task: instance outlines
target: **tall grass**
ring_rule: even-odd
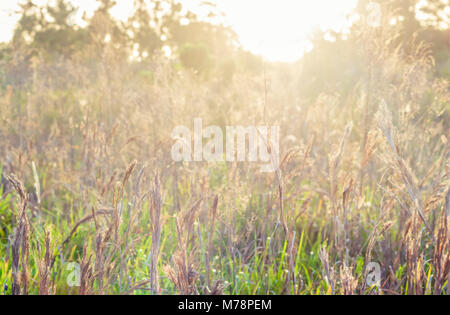
[[[36,62],[32,81],[24,85],[11,85],[0,95],[0,162],[2,166],[0,196],[0,275],[3,294],[417,294],[449,294],[450,268],[449,81],[433,78],[433,61],[427,48],[420,44],[408,54],[395,45],[396,32],[362,30],[359,44],[368,74],[347,93],[323,93],[315,100],[305,100],[292,79],[287,82],[271,67],[263,77],[239,73],[228,85],[219,78],[204,82],[162,58],[153,60],[153,80],[139,77],[134,70],[105,53],[100,66],[93,70],[76,58],[53,65]],[[191,126],[194,117],[202,117],[205,123],[224,125],[257,125],[263,122],[281,125],[281,169],[273,174],[259,173],[257,165],[242,163],[173,163],[170,154],[172,129],[177,125]],[[367,264],[378,262],[382,270],[380,286],[367,286]],[[72,262],[79,263],[80,282],[72,287],[67,280],[73,276],[66,266]]]

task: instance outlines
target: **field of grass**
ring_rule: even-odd
[[[163,58],[153,61],[149,75],[119,62],[106,46],[101,52],[103,58],[94,68],[81,57],[50,64],[35,59],[30,82],[4,86],[0,94],[0,294],[400,294],[450,294],[450,143],[450,93],[448,80],[433,75],[433,61],[427,48],[417,44],[406,57],[388,43],[393,34],[387,33],[361,35],[361,59],[365,75],[354,86],[335,91],[324,90],[315,100],[306,99],[299,95],[298,64],[289,68],[268,64],[262,74],[237,73],[232,80],[199,77]],[[172,129],[180,124],[191,128],[195,117],[201,117],[206,125],[231,126],[278,125],[281,131],[281,166],[276,173],[261,173],[256,163],[177,163],[171,159]],[[380,265],[380,282],[373,285],[367,278],[373,274],[369,263]]]

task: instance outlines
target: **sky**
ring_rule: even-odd
[[[244,48],[271,61],[293,61],[299,59],[310,47],[308,36],[316,28],[341,30],[349,25],[346,16],[356,6],[357,0],[213,0],[209,0],[217,5],[218,9],[225,13],[225,23],[232,27],[237,33]],[[0,0],[0,41],[8,41],[11,37],[16,23],[19,17],[17,13],[18,3],[22,0]],[[112,15],[120,19],[124,19],[132,13],[133,0],[117,0],[117,6],[111,10]],[[80,17],[84,10],[89,13],[95,10],[97,5],[95,0],[73,0],[70,1],[80,8]],[[203,0],[179,0],[186,8],[202,15],[202,10],[200,4]],[[33,0],[36,4],[49,2],[46,0]]]

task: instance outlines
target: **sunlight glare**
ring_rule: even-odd
[[[217,5],[218,10],[225,13],[225,23],[235,30],[243,48],[261,56],[270,61],[294,61],[300,58],[312,46],[308,41],[308,37],[315,28],[342,30],[349,24],[345,16],[356,6],[357,0],[262,0],[209,0]],[[8,1],[8,3],[2,1],[0,5],[1,24],[0,41],[6,41],[11,38],[15,23],[18,19],[18,15],[8,16],[8,12],[13,12],[17,7],[18,1]],[[127,0],[117,0],[117,5],[111,10],[111,14],[118,19],[124,20],[133,13],[133,1]],[[90,0],[72,0],[71,2],[81,9],[77,19],[81,22],[81,17],[84,12],[88,15],[92,14],[98,6],[98,2]],[[202,11],[205,7],[202,0],[179,0],[187,9],[197,13]],[[37,3],[44,3],[49,1],[43,0],[33,0]]]
[[[317,0],[313,1],[305,0],[228,0],[219,2],[219,6],[225,11],[230,25],[238,34],[243,47],[272,61],[293,61],[300,58],[309,47],[308,37],[315,28],[342,30],[346,25],[346,15],[356,6],[357,0]]]

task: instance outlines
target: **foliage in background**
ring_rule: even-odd
[[[122,24],[110,18],[108,11],[114,1],[104,0],[84,29],[69,23],[72,10],[61,1],[44,15],[29,1],[13,42],[1,47],[0,142],[0,254],[0,293],[7,294],[449,294],[450,268],[450,172],[450,93],[447,72],[448,52],[444,30],[425,31],[426,27],[412,23],[424,37],[414,37],[402,23],[390,24],[390,20],[408,11],[389,10],[380,28],[370,28],[362,22],[355,23],[345,40],[338,33],[335,42],[325,41],[322,33],[315,39],[315,49],[296,64],[269,64],[236,46],[223,28],[201,22],[174,3],[160,18],[158,2],[149,13],[142,9],[144,1],[137,1],[137,14]],[[173,163],[171,156],[171,131],[178,125],[192,126],[194,117],[202,117],[205,125],[281,125],[281,170],[273,174],[260,174],[258,165],[241,163]],[[382,271],[380,287],[367,286],[368,263],[379,262]],[[80,283],[74,282],[74,262],[79,265]],[[168,45],[172,55],[160,52]],[[46,21],[48,13],[54,16],[53,22]],[[59,45],[69,38],[68,45]]]

